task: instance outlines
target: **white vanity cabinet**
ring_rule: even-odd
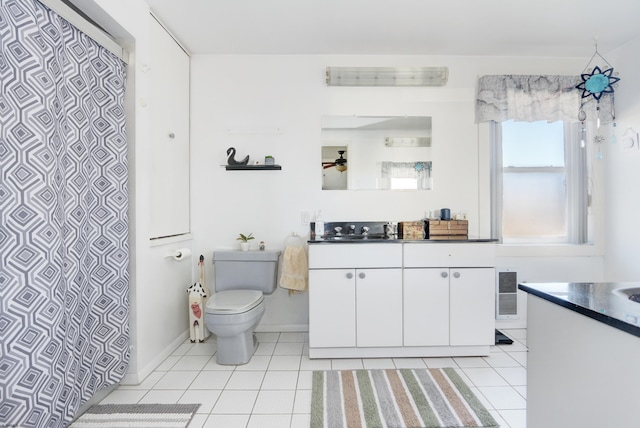
[[[325,348],[345,348],[402,346],[402,244],[359,244],[328,244],[310,245],[309,250],[309,339],[310,349]]]
[[[495,343],[495,243],[433,243],[429,244],[406,244],[404,254],[404,346],[429,346],[438,345],[463,346],[489,346]]]
[[[488,355],[494,340],[495,318],[495,244],[490,242],[454,243],[417,242],[413,243],[315,243],[309,246],[309,358],[416,357]]]

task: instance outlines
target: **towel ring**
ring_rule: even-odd
[[[292,235],[288,237],[285,241],[285,246],[296,247],[300,247],[304,246],[304,240],[298,235],[294,233]]]

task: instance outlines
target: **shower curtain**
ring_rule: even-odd
[[[119,59],[36,0],[0,0],[0,426],[39,427],[67,427],[80,406],[92,397],[96,391],[120,381],[126,373],[129,355],[128,306],[129,277],[127,168],[124,100],[125,66]]]

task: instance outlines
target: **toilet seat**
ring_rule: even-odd
[[[246,312],[252,309],[261,303],[264,299],[262,291],[252,290],[227,290],[213,294],[207,303],[205,310],[205,313],[214,314],[237,314]]]

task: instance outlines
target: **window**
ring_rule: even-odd
[[[559,121],[518,122],[508,121],[504,122],[493,122],[492,143],[493,154],[492,175],[492,233],[504,243],[548,244],[555,243],[583,244],[589,242],[588,224],[587,165],[587,155],[580,142],[580,125]]]

